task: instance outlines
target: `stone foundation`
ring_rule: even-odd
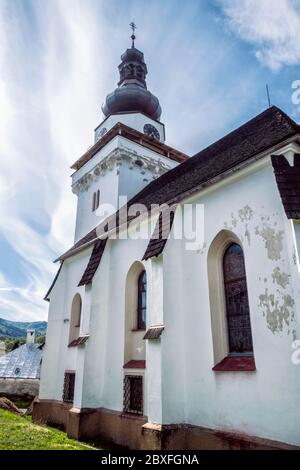
[[[33,418],[34,422],[41,422],[63,427],[69,437],[81,440],[109,442],[116,444],[116,445],[133,449],[139,449],[141,445],[141,431],[142,427],[147,421],[147,417],[126,414],[116,411],[108,410],[103,408],[91,409],[81,409],[73,408],[71,404],[64,403],[59,401],[38,400],[34,403],[33,412]]]
[[[34,403],[33,414],[33,421],[63,427],[66,431],[69,437],[82,440],[109,442],[129,449],[158,450],[274,450],[278,449],[295,450],[300,450],[300,447],[290,445],[266,439],[235,433],[223,432],[186,424],[166,425],[149,424],[146,417],[126,414],[102,408],[92,409],[81,409],[73,408],[71,404],[64,403],[59,401],[38,400]]]
[[[247,435],[212,430],[196,426],[182,424],[176,425],[158,425],[147,423],[142,427],[142,432],[141,449],[146,450],[240,450],[277,450],[281,449],[290,450],[300,450],[300,447],[290,445],[270,440]]]

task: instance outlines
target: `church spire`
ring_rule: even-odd
[[[135,46],[134,42],[136,38],[135,33],[135,31],[137,28],[136,24],[133,22],[135,21],[131,22],[129,26],[131,27],[132,31],[131,40],[132,38],[132,48],[135,48]]]
[[[158,99],[151,92],[147,90],[146,77],[148,72],[143,53],[135,48],[135,34],[136,26],[134,22],[130,22],[130,26],[132,30],[132,47],[127,49],[122,55],[120,65],[118,66],[120,77],[117,88],[110,94],[106,97],[106,101],[102,107],[102,111],[106,117],[112,114],[128,112],[141,112],[158,121],[161,115],[161,108]]]

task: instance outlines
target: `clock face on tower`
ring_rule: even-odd
[[[144,130],[143,128],[145,134],[148,136],[152,137],[158,140],[160,139],[160,135],[158,130],[151,124],[147,123],[146,125],[145,123]]]
[[[107,131],[107,129],[105,128],[101,128],[103,129],[98,129],[96,132],[96,141],[100,140],[105,134]]]

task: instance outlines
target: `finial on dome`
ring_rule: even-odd
[[[132,31],[131,40],[132,38],[132,48],[136,47],[135,46],[134,42],[136,38],[135,33],[135,31],[137,28],[136,24],[132,21],[129,26],[131,27]]]

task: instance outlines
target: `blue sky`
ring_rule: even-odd
[[[300,108],[291,102],[292,82],[300,79],[300,0],[290,0],[118,0],[0,0],[0,156],[1,160],[0,183],[0,317],[16,320],[38,320],[47,318],[47,305],[42,299],[57,269],[51,261],[72,244],[74,228],[76,199],[70,189],[70,165],[93,143],[93,130],[101,121],[101,105],[107,93],[113,90],[118,80],[117,68],[121,54],[130,44],[129,23],[134,19],[138,26],[136,46],[144,52],[148,68],[148,88],[159,97],[163,109],[162,120],[166,126],[167,143],[192,155],[266,108],[267,104],[265,85],[269,84],[271,101],[299,121]]]

